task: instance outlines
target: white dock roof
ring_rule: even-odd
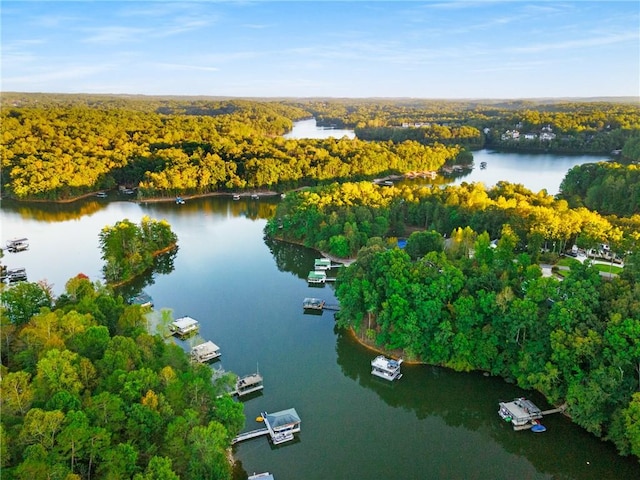
[[[173,323],[176,327],[180,329],[184,329],[194,325],[198,325],[198,321],[188,316],[184,316],[174,321]]]
[[[191,351],[201,353],[214,352],[220,350],[220,349],[216,344],[211,341],[208,341],[193,347]]]

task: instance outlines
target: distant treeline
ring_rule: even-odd
[[[590,102],[552,101],[441,101],[412,99],[394,100],[348,100],[291,102],[291,104],[311,112],[320,125],[353,128],[364,138],[400,141],[406,138],[412,138],[428,144],[437,129],[443,134],[441,142],[447,144],[459,136],[459,143],[473,149],[484,147],[516,151],[609,154],[613,151],[621,150],[631,137],[640,135],[640,107],[637,102],[612,102],[594,101]],[[554,135],[542,140],[539,135],[546,126]],[[503,137],[503,133],[515,130],[520,134],[520,138]],[[473,128],[478,132],[470,135],[471,130],[459,130]],[[632,160],[640,159],[639,155],[628,157]],[[537,135],[525,139],[525,134]]]
[[[164,103],[154,100],[146,104],[136,100],[130,104],[120,98],[111,101],[83,98],[75,103],[65,97],[57,103],[52,99],[38,103],[18,99],[2,110],[2,182],[5,195],[26,200],[64,200],[99,190],[110,189],[119,185],[138,189],[138,198],[192,194],[259,188],[286,189],[333,180],[341,180],[417,170],[435,170],[461,153],[460,147],[435,144],[427,146],[414,142],[392,143],[342,139],[304,140],[284,139],[281,135],[292,128],[292,121],[311,115],[301,109],[276,102],[266,103],[244,101],[200,102],[185,105],[170,101]]]
[[[334,181],[355,180],[395,173],[438,169],[446,162],[469,161],[469,150],[486,147],[534,151],[605,153],[618,150],[631,161],[640,157],[638,148],[627,148],[625,144],[636,140],[640,127],[640,107],[630,103],[584,103],[482,102],[338,100],[316,101],[212,99],[169,97],[22,94],[10,93],[2,95],[1,127],[2,183],[4,195],[23,200],[63,200],[118,186],[137,188],[139,198],[209,193],[250,189],[288,189]],[[280,136],[291,129],[294,121],[315,116],[320,123],[355,128],[360,139],[292,140]],[[505,131],[517,129],[521,132],[539,132],[544,128],[554,132],[551,140],[503,137]]]

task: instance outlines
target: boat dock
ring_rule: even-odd
[[[208,341],[193,347],[191,350],[191,357],[193,361],[200,363],[204,363],[215,359],[220,357],[221,353],[220,348],[216,344],[211,341]]]
[[[184,316],[176,320],[169,325],[169,330],[171,334],[175,334],[181,337],[185,337],[198,331],[199,329],[199,325],[198,321],[188,316]]]
[[[290,441],[294,439],[294,433],[300,432],[300,425],[301,421],[294,407],[286,410],[281,411],[270,414],[266,412],[261,413],[261,418],[266,427],[239,434],[232,440],[232,444],[262,436],[269,435],[273,444],[276,445]]]
[[[530,429],[540,425],[539,421],[543,416],[556,413],[562,413],[566,408],[566,404],[556,408],[542,411],[530,400],[522,398],[517,398],[510,402],[499,402],[499,416],[507,422],[511,423],[515,431]],[[536,431],[544,431],[540,429]]]
[[[19,268],[15,268],[6,270],[5,274],[7,279],[10,283],[22,281],[27,281],[27,276],[26,269],[21,267]]]
[[[303,300],[303,309],[306,310],[317,310],[321,311],[325,305],[325,301],[318,298],[314,298],[308,297]]]
[[[236,389],[230,393],[239,397],[255,392],[260,391],[264,389],[263,378],[258,372],[241,377],[237,380],[236,385]]]
[[[329,258],[319,258],[314,260],[314,271],[325,271],[330,270],[336,268],[340,268],[344,266],[344,264],[334,261]]]
[[[380,355],[371,361],[371,368],[372,366],[371,374],[389,381],[393,381],[401,378],[402,376],[400,365],[403,363],[403,359],[396,360]]]
[[[340,305],[328,304],[323,300],[318,298],[314,298],[308,297],[303,300],[303,311],[321,312],[324,310],[340,311]]]
[[[15,238],[6,242],[6,249],[10,252],[15,253],[27,250],[29,247],[28,238]]]

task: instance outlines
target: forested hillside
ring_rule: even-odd
[[[613,150],[635,161],[640,127],[640,106],[622,103],[577,103],[404,101],[342,100],[322,101],[258,100],[26,94],[3,94],[0,118],[3,195],[23,200],[70,200],[86,194],[119,186],[137,190],[138,199],[261,189],[287,190],[309,185],[436,169],[457,159],[470,160],[469,150],[486,147],[526,151],[548,151],[610,154]],[[293,121],[314,116],[320,123],[355,128],[359,139],[292,140],[281,137],[293,126]]]
[[[445,187],[380,187],[367,182],[329,186],[288,195],[265,228],[268,235],[299,243],[343,257],[357,256],[357,261],[338,273],[337,294],[341,306],[337,324],[354,329],[362,340],[412,360],[446,366],[460,371],[483,370],[517,382],[521,387],[541,391],[552,404],[565,403],[572,419],[590,432],[614,442],[622,454],[640,455],[640,305],[640,217],[604,217],[583,207],[569,208],[568,202],[503,182],[489,191],[477,184]],[[537,261],[553,262],[574,243],[589,248],[605,243],[626,265],[620,277],[606,282],[588,262],[576,265],[564,280],[543,276]],[[404,251],[396,247],[396,237],[408,237]]]
[[[630,216],[640,214],[640,165],[623,165],[616,163],[593,163],[574,167],[566,175],[561,185],[561,197],[567,200],[573,206],[585,206],[590,209],[605,214],[613,214],[621,216]]]
[[[370,177],[388,173],[401,173],[413,170],[435,170],[461,153],[459,146],[446,147],[438,143],[427,146],[412,141],[400,144],[343,139],[305,140],[286,140],[280,136],[292,128],[292,121],[311,114],[300,109],[275,102],[223,101],[219,102],[203,101],[192,103],[151,100],[147,102],[103,99],[44,98],[41,103],[30,101],[5,99],[2,111],[2,181],[4,194],[23,200],[63,200],[118,186],[138,189],[138,198],[158,197],[266,188],[283,190],[330,180]]]
[[[372,236],[403,237],[417,229],[432,229],[449,236],[455,229],[468,227],[477,232],[488,232],[492,239],[498,238],[504,224],[510,223],[519,240],[518,248],[529,252],[535,262],[543,249],[559,255],[576,243],[586,249],[607,242],[613,251],[622,254],[632,248],[637,248],[640,241],[640,216],[622,218],[613,216],[605,217],[584,207],[570,208],[566,200],[558,200],[543,192],[535,194],[521,186],[502,182],[488,191],[482,184],[463,184],[459,186],[432,187],[404,186],[380,187],[369,182],[360,182],[329,186],[288,195],[278,207],[275,217],[268,222],[267,230],[270,234],[344,257],[353,256]]]
[[[223,393],[230,377],[213,382],[210,366],[191,363],[183,350],[174,343],[147,332],[147,320],[141,307],[126,305],[121,297],[80,275],[68,281],[64,294],[55,300],[46,286],[34,283],[21,283],[2,291],[2,377],[1,381],[2,421],[0,428],[2,478],[33,479],[47,478],[72,479],[88,478],[99,479],[130,478],[138,480],[231,478],[231,467],[225,451],[244,424],[242,405]]]

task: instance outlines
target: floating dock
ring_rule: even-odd
[[[144,292],[141,292],[141,293],[135,296],[130,299],[130,303],[139,305],[142,307],[153,307],[153,301],[151,296]]]
[[[309,284],[324,284],[327,280],[327,276],[325,272],[323,271],[310,271],[308,275],[307,280]]]
[[[329,270],[332,268],[332,262],[330,259],[326,258],[320,258],[314,260],[314,268],[316,271]]]
[[[318,298],[308,297],[303,300],[303,309],[305,313],[322,313],[323,309],[324,310],[340,311],[340,305],[327,304],[324,300]]]
[[[265,473],[255,473],[252,475],[248,476],[248,480],[275,480],[274,476],[268,472],[263,472]]]
[[[378,377],[391,381],[399,379],[402,377],[400,366],[403,361],[402,359],[396,360],[388,358],[382,355],[379,355],[371,361],[371,365],[372,369],[371,374]]]
[[[25,281],[27,280],[27,274],[25,268],[15,268],[6,270],[6,277],[10,283],[14,282]]]
[[[325,301],[318,298],[316,298],[308,297],[303,300],[303,309],[306,310],[317,310],[322,311],[323,308],[325,304]]]

